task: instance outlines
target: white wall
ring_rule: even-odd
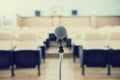
[[[48,16],[52,15],[50,13],[50,9],[53,7],[59,7],[63,8],[63,16],[70,16],[71,14],[71,10],[73,9],[77,9],[79,14],[77,14],[81,16],[92,15],[102,15],[100,16],[109,15],[120,15],[120,0],[0,0],[0,14],[18,14],[24,16],[34,16],[34,12],[35,10],[39,10],[42,11],[42,15],[44,16]]]

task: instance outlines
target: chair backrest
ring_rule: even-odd
[[[105,39],[104,35],[98,32],[88,32],[84,34],[83,37],[83,47],[86,49],[105,49]]]
[[[120,44],[119,46],[120,42],[120,31],[117,32],[115,31],[108,34],[108,46],[113,49],[120,49]]]
[[[36,34],[35,33],[25,32],[27,33],[22,32],[24,33],[19,33],[16,39],[16,50],[27,50],[25,49],[30,50],[36,50],[38,47],[38,41],[37,43],[38,38]]]
[[[0,32],[0,50],[9,50],[13,49],[14,45],[14,40],[15,38],[11,33],[7,32]]]
[[[82,37],[81,33],[77,32],[76,33],[74,36],[73,38],[72,36],[72,44],[77,45],[82,45],[82,38],[80,37]]]

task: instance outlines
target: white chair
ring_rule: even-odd
[[[15,51],[16,49],[15,54],[15,62],[16,68],[35,68],[37,65],[38,69],[38,76],[40,76],[40,65],[41,59],[40,50],[38,48],[38,44],[37,39],[38,39],[35,33],[25,32],[27,33],[23,32],[21,34],[20,32],[17,36],[16,41],[16,47]]]
[[[10,34],[12,33],[6,32],[0,32],[0,50],[11,50],[15,47],[14,44],[14,39],[15,39],[14,35]]]
[[[27,50],[25,49],[30,50],[37,50],[39,45],[38,44],[38,38],[36,34],[35,33],[27,32],[22,32],[18,34],[16,38],[16,50]]]
[[[109,66],[109,74],[111,74],[111,67],[114,68],[118,67],[119,69],[120,67],[120,31],[118,30],[114,30],[108,34],[108,39],[107,37],[108,41],[109,53],[108,57],[109,56],[108,60]]]
[[[120,31],[116,32],[118,31],[113,31],[115,32],[112,32],[108,34],[108,39],[107,37],[108,41],[108,46],[113,49],[120,49]]]
[[[86,32],[83,37],[83,53],[80,53],[80,57],[82,69],[82,75],[86,74],[84,72],[84,65],[86,65],[88,67],[93,67],[106,68],[107,66],[107,53],[105,45],[105,36],[102,34],[96,31],[89,31],[91,32]],[[107,74],[109,75],[108,72]]]
[[[14,61],[13,57],[14,51],[13,52],[14,47],[13,44],[14,40],[13,42],[14,38],[14,37],[11,33],[7,32],[0,32],[0,69],[10,69],[11,67],[11,76],[14,77],[14,69],[13,65],[14,67],[13,62],[14,64],[13,59]]]
[[[83,34],[83,39],[82,37],[83,43],[83,47],[86,49],[105,49],[105,36],[102,34],[96,31],[90,31],[92,32],[87,32]]]

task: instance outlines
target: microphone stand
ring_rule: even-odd
[[[58,39],[59,47],[59,62],[60,60],[59,67],[59,80],[61,80],[61,69],[63,57],[63,53],[64,51],[62,43],[62,39],[60,39],[59,41]]]

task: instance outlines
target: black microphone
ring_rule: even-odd
[[[59,44],[59,51],[60,55],[59,53],[60,57],[59,55],[60,62],[59,71],[59,80],[61,80],[61,68],[62,64],[63,54],[62,54],[64,51],[62,43],[62,40],[66,37],[67,33],[67,32],[64,26],[58,26],[55,30],[55,35],[57,38],[57,40]]]
[[[64,26],[58,26],[55,30],[55,35],[57,38],[57,40],[60,40],[61,38],[61,40],[65,38],[67,36],[67,32]]]
[[[59,53],[63,53],[64,51],[62,43],[62,40],[66,37],[67,33],[66,29],[64,29],[66,28],[62,26],[58,26],[55,30],[55,35],[57,38],[57,40],[59,44]]]

